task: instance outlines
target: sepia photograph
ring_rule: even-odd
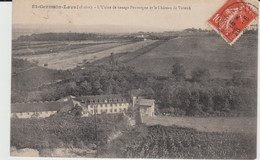
[[[258,36],[258,0],[252,0],[125,0],[46,0],[42,1],[28,0],[13,0],[12,9],[12,41],[10,127],[10,157],[52,157],[75,158],[121,158],[202,159],[257,159],[257,82]]]

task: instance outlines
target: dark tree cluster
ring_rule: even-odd
[[[190,76],[187,76],[185,69],[181,64],[175,63],[172,68],[172,72],[169,76],[163,77],[154,75],[150,73],[142,73],[136,72],[134,68],[126,66],[116,63],[112,53],[110,64],[104,65],[92,65],[86,64],[85,69],[78,67],[72,70],[67,71],[63,71],[58,74],[60,79],[64,74],[64,79],[56,83],[47,84],[37,88],[29,90],[25,90],[21,86],[31,85],[30,81],[36,80],[32,78],[27,81],[22,80],[26,84],[22,85],[18,88],[14,85],[12,96],[12,102],[20,102],[25,100],[34,101],[54,101],[70,95],[77,96],[93,95],[112,94],[122,94],[130,98],[130,94],[132,90],[137,89],[141,90],[143,95],[148,98],[152,98],[156,100],[156,110],[158,114],[165,113],[176,115],[203,116],[238,116],[242,115],[244,116],[255,115],[256,111],[256,84],[254,79],[246,79],[235,74],[232,79],[215,79],[211,78],[210,73],[206,68],[195,68],[191,71]],[[28,94],[33,92],[36,90],[39,95],[34,97],[28,98]],[[54,76],[58,76],[53,72],[49,79]],[[14,78],[15,81],[20,82],[21,80]],[[44,79],[43,77],[38,80]]]

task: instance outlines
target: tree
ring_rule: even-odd
[[[65,85],[66,94],[69,95],[74,95],[74,93],[76,89],[76,82],[70,82]]]
[[[99,79],[97,79],[97,80],[93,82],[92,87],[93,85],[93,90],[94,94],[100,94],[101,85]]]
[[[110,63],[113,67],[115,65],[115,61],[114,54],[113,51],[110,55]]]
[[[81,117],[82,115],[82,111],[83,111],[82,107],[81,107],[76,104],[76,106],[71,110],[71,114],[74,116]]]
[[[92,92],[92,88],[91,83],[90,83],[86,81],[85,81],[80,84],[80,85],[83,90],[84,90],[83,93],[91,94],[90,93]]]
[[[184,79],[185,79],[185,71],[183,65],[182,65],[178,63],[174,63],[172,67],[172,74],[175,78],[176,80],[180,81]]]
[[[195,68],[195,69],[191,71],[192,80],[195,82],[200,82],[207,81],[210,77],[210,73],[208,69],[202,68]]]
[[[112,94],[113,92],[113,87],[111,83],[110,83],[106,86],[105,90],[106,94]]]

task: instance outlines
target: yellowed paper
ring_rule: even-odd
[[[257,64],[258,0],[229,0],[233,2],[215,17],[214,15],[228,0],[165,0],[163,1],[149,0],[46,0],[42,1],[28,0],[13,0],[12,63],[11,114],[11,142],[10,156],[17,157],[62,157],[85,158],[163,158],[186,159],[190,158],[203,159],[256,159]],[[249,24],[241,31],[236,28],[238,24],[243,25],[247,20]],[[233,33],[234,41],[230,42],[224,38]],[[252,12],[256,13],[249,22],[248,17]],[[217,24],[208,24],[211,18]]]

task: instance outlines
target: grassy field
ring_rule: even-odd
[[[169,126],[176,125],[182,127],[191,128],[204,132],[218,132],[222,133],[222,132],[243,133],[249,133],[256,134],[256,124],[257,122],[256,117],[233,117],[229,118],[225,117],[209,117],[205,118],[193,117],[180,117],[162,116],[158,116],[156,117],[147,117],[143,119],[143,122],[149,126],[154,125],[158,125]]]
[[[205,36],[198,36],[200,35],[193,36],[179,37],[168,41],[156,48],[155,48],[144,55],[142,55],[137,58],[133,60],[128,62],[127,65],[135,67],[137,71],[142,72],[150,72],[154,73],[158,75],[167,75],[171,72],[173,63],[177,62],[183,65],[188,74],[189,74],[192,69],[196,67],[200,67],[209,69],[212,77],[230,78],[233,73],[237,72],[242,71],[245,77],[256,77],[257,55],[257,47],[256,43],[251,43],[256,41],[256,36],[252,34],[244,35],[232,46],[228,45],[221,37],[217,35]]]

